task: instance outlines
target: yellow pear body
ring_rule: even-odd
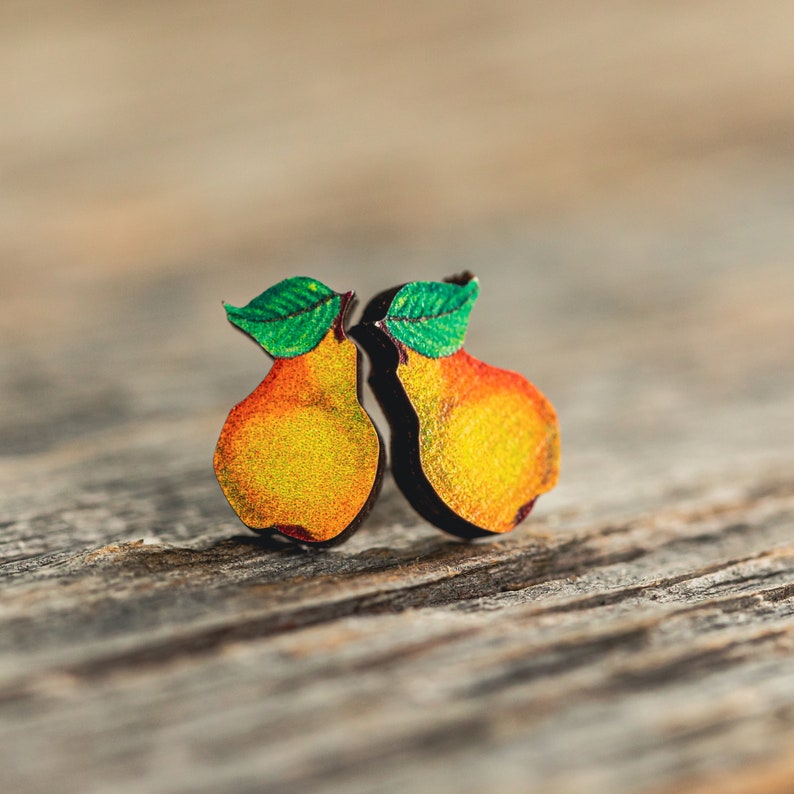
[[[214,460],[216,475],[227,499],[245,524],[254,529],[276,529],[297,539],[314,542],[332,541],[349,527],[369,501],[380,473],[380,442],[376,429],[358,401],[358,354],[354,344],[331,329],[315,349],[294,358],[278,358],[262,383],[230,412],[218,440]]]
[[[555,486],[559,475],[559,438],[556,414],[548,400],[520,374],[486,365],[462,350],[442,358],[432,358],[405,348],[406,359],[397,367],[397,376],[418,418],[420,463],[425,476],[441,500],[457,515],[479,528],[498,533],[510,531],[528,513],[535,499]]]

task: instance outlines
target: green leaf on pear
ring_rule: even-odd
[[[224,304],[229,321],[252,337],[274,358],[293,358],[313,350],[332,327],[341,310],[343,297],[316,279],[305,277],[294,277],[279,282],[240,308]]]
[[[381,322],[391,336],[409,348],[431,358],[439,358],[454,354],[463,346],[470,314],[479,292],[479,281],[473,277],[466,284],[425,281],[412,282],[402,287],[394,297],[386,315]]]

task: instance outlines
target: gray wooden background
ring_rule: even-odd
[[[567,3],[451,0],[118,3],[3,0],[0,9],[0,784],[2,792],[674,792],[794,792],[794,100],[794,5],[787,0]],[[323,553],[261,542],[237,522],[212,476],[211,453],[226,412],[264,377],[269,360],[227,325],[220,301],[243,302],[285,276],[307,273],[362,296],[414,278],[439,278],[468,267],[480,275],[483,293],[472,317],[468,349],[487,362],[523,371],[556,403],[562,423],[563,481],[519,530],[494,542],[460,543],[419,520],[389,481],[369,521],[347,545]]]

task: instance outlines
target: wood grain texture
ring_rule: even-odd
[[[794,155],[792,4],[781,2],[606,3],[412,2],[394,10],[350,2],[55,4],[43,0],[0,7],[0,406],[0,790],[12,792],[554,792],[783,794],[794,789]],[[501,539],[461,543],[434,529],[414,514],[389,478],[368,522],[346,545],[330,550],[303,549],[246,532],[224,500],[212,473],[212,450],[228,409],[260,383],[268,358],[226,327],[221,299],[236,304],[288,275],[307,274],[366,299],[399,280],[436,279],[467,269],[479,274],[483,290],[471,320],[466,349],[491,364],[523,372],[553,400],[561,421],[563,477],[523,526]],[[365,403],[386,430],[369,394]]]

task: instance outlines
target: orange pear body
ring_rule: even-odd
[[[357,348],[346,338],[340,339],[332,328],[313,350],[293,358],[277,358],[263,382],[230,412],[218,440],[214,460],[216,475],[227,499],[245,524],[254,529],[274,529],[302,541],[330,542],[350,527],[373,499],[379,482],[382,465],[378,433],[358,401]]]
[[[559,473],[559,443],[556,414],[549,401],[521,374],[487,365],[462,350],[441,358],[430,358],[413,350],[406,349],[397,370],[397,377],[418,419],[418,444],[421,467],[432,488],[448,508],[470,524],[490,532],[502,533],[513,529],[529,511],[537,497],[555,486]]]

